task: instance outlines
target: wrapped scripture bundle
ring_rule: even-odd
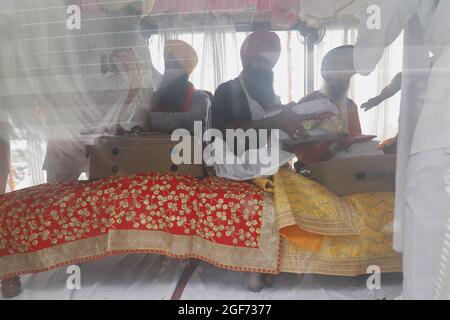
[[[318,143],[338,140],[342,136],[348,135],[348,131],[336,105],[330,102],[330,100],[326,98],[299,104],[292,107],[292,111],[297,115],[301,115],[305,117],[305,121],[298,126],[304,129],[306,136],[295,138],[290,137],[286,132],[281,132],[280,135],[281,142],[290,145],[295,145],[309,143]]]

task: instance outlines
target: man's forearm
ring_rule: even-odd
[[[380,105],[385,99],[382,94],[379,95],[370,99],[369,102],[372,104],[370,105],[376,106]]]
[[[374,98],[378,105],[379,104],[380,104],[386,100],[389,99],[395,95],[401,90],[402,82],[402,73],[398,73],[393,79],[389,85],[384,88],[379,96]]]
[[[396,86],[391,84],[383,90],[379,97],[381,103],[397,94],[401,89]]]

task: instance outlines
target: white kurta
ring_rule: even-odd
[[[72,29],[65,25],[70,16],[66,11],[69,5],[80,3],[80,1],[62,0],[23,0],[9,1],[9,6],[0,5],[0,14],[7,14],[12,18],[7,35],[14,33],[12,42],[5,54],[5,48],[0,48],[1,55],[0,94],[2,104],[7,106],[14,126],[40,136],[45,140],[59,139],[71,143],[51,143],[50,150],[53,154],[48,154],[46,168],[53,167],[57,171],[69,171],[87,161],[84,152],[80,153],[86,141],[80,133],[87,129],[112,126],[120,120],[127,121],[135,109],[149,102],[153,89],[153,71],[147,42],[142,36],[139,29],[139,16],[129,14],[125,9],[109,14],[94,6],[82,6],[80,29]],[[105,72],[104,56],[110,54],[111,62],[117,66],[119,72]],[[4,34],[0,31],[0,38],[5,38]]]
[[[95,102],[103,110],[101,120],[106,128],[121,121],[125,122],[132,116],[138,107],[143,107],[150,102],[155,80],[157,76],[152,64],[149,47],[147,41],[140,32],[139,27],[140,16],[132,16],[124,10],[109,14],[102,12],[91,13],[91,16],[87,16],[82,30],[86,35],[81,38],[80,46],[85,48],[80,60],[84,66],[83,76],[87,81]],[[102,66],[100,62],[105,55],[117,66],[119,72],[101,73]],[[91,72],[94,66],[96,72]]]
[[[439,300],[450,300],[450,211],[447,225],[446,239],[442,251],[442,252],[438,282],[436,288],[435,294],[435,298]],[[447,176],[445,180],[447,195],[450,200],[450,172],[447,172]]]
[[[404,62],[397,173],[396,210],[394,230],[394,248],[404,252],[404,297],[408,299],[422,298],[431,300],[437,276],[440,250],[443,242],[446,217],[449,205],[443,182],[444,174],[450,167],[450,158],[446,147],[450,146],[450,110],[448,106],[449,60],[446,52],[449,42],[449,19],[445,17],[448,13],[450,2],[442,0],[436,10],[437,1],[431,0],[413,0],[409,1],[393,0],[368,1],[380,7],[382,20],[381,29],[369,30],[366,23],[368,14],[362,15],[362,22],[355,52],[355,66],[363,75],[371,72],[379,61],[385,48],[395,40],[402,30],[405,30],[404,49]],[[429,55],[430,50],[438,59],[431,70]]]
[[[405,265],[410,266],[405,274],[404,294],[406,298],[420,298],[431,299],[438,281],[439,267],[441,259],[442,248],[445,240],[446,223],[449,216],[450,202],[446,192],[445,177],[450,169],[450,38],[450,23],[448,16],[450,9],[450,1],[441,0],[431,19],[426,32],[425,41],[434,57],[435,62],[432,67],[426,92],[424,107],[419,117],[413,140],[410,159],[407,174],[408,179],[406,187],[406,206],[404,222],[404,255]]]
[[[430,74],[429,84],[427,90],[425,105],[420,115],[414,137],[411,153],[413,154],[425,151],[435,150],[450,147],[450,60],[450,1],[446,0],[440,0],[439,4],[430,19],[429,23],[425,36],[425,42],[430,51],[434,56],[435,61]]]
[[[85,88],[80,88],[81,93],[89,99],[89,103],[78,110],[85,122],[76,127],[79,132],[73,132],[73,139],[50,141],[44,166],[47,171],[49,181],[77,179],[80,173],[88,171],[88,161],[85,150],[85,145],[94,143],[96,136],[80,137],[80,132],[94,130],[99,132],[120,122],[124,127],[137,108],[142,107],[149,103],[153,91],[152,74],[153,69],[147,41],[143,38],[138,27],[139,16],[130,16],[125,10],[110,14],[98,10],[90,12],[82,12],[81,27],[80,31],[74,31],[70,38],[77,50],[74,54],[80,65],[80,72],[72,75],[81,78]],[[117,70],[104,70],[110,64],[116,65]]]
[[[403,222],[403,240],[404,290],[403,294],[405,299],[433,299],[434,291],[438,280],[439,268],[441,260],[442,248],[444,244],[446,226],[449,216],[450,201],[446,191],[444,175],[450,168],[450,148],[446,148],[413,154],[410,158],[407,170],[407,178],[405,190],[405,208]]]
[[[397,161],[396,194],[394,231],[394,248],[402,252],[402,231],[404,208],[404,191],[406,180],[406,171],[412,143],[412,138],[423,104],[423,97],[429,71],[429,57],[427,48],[424,46],[425,28],[417,13],[420,6],[420,0],[403,1],[399,0],[369,0],[367,5],[376,4],[381,10],[380,15],[382,19],[381,29],[368,29],[367,22],[369,15],[364,7],[364,12],[361,16],[361,24],[359,30],[359,35],[355,49],[355,66],[359,73],[366,75],[372,72],[383,55],[384,49],[392,44],[404,29],[404,55],[402,85],[402,93],[399,124],[399,131]]]

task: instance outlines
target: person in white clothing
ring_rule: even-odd
[[[117,123],[127,124],[138,108],[148,104],[152,95],[156,73],[152,65],[148,43],[140,29],[142,27],[141,18],[148,13],[153,2],[148,0],[138,1],[99,1],[100,10],[86,10],[82,16],[82,27],[79,32],[72,37],[79,53],[78,57],[81,65],[81,76],[86,87],[86,94],[90,101],[90,105],[83,108],[84,114],[83,119],[88,119],[83,125],[85,134],[101,134],[103,129]],[[44,168],[47,172],[47,182],[77,180],[81,173],[88,171],[88,161],[85,146],[96,140],[88,137],[84,139],[78,135],[71,139],[49,140]]]
[[[11,128],[9,118],[9,114],[7,106],[4,102],[3,95],[3,79],[9,75],[4,70],[12,67],[8,64],[9,60],[5,57],[13,55],[11,48],[14,41],[14,32],[10,26],[13,25],[13,17],[10,15],[2,13],[10,8],[11,3],[4,2],[0,8],[0,195],[5,193],[7,188],[8,179],[10,171],[10,134]],[[5,30],[9,28],[7,32]]]
[[[404,30],[404,62],[402,74],[402,93],[398,140],[397,179],[394,232],[394,249],[404,253],[404,281],[402,298],[407,299],[432,299],[437,278],[439,261],[449,209],[449,201],[445,190],[444,175],[450,167],[450,91],[448,85],[450,78],[450,21],[447,16],[450,9],[450,1],[420,0],[370,0],[362,13],[358,39],[355,48],[355,66],[359,73],[366,75],[373,71],[383,55],[384,49],[392,44]],[[373,8],[379,8],[379,12],[375,9],[375,15],[379,14],[381,26],[375,26],[369,23],[373,18]],[[431,67],[430,52],[435,62]]]

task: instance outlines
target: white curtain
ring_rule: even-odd
[[[192,44],[199,55],[199,64],[191,79],[196,87],[214,93],[215,89],[222,83],[237,77],[242,69],[240,58],[240,48],[248,33],[243,32],[236,32],[234,25],[228,16],[205,15],[205,23],[211,27],[206,28],[201,25],[194,25],[189,28],[174,28],[178,23],[172,20],[161,26],[162,33],[151,38],[150,47],[154,65],[160,72],[164,72],[163,55],[163,47],[165,39],[182,39]],[[280,59],[274,70],[275,78],[275,90],[283,103],[300,100],[304,95],[304,49],[301,38],[296,31],[283,31],[278,33],[282,44],[282,50]],[[388,49],[378,69],[369,77],[355,77],[352,87],[351,96],[359,105],[380,92],[401,69],[402,61],[402,42],[400,38],[392,47]],[[377,135],[381,140],[395,136],[398,128],[399,94],[370,112],[360,114],[364,133]],[[329,30],[320,44],[316,47],[316,89],[321,85],[320,68],[320,63],[324,55],[331,49],[337,46],[354,43],[357,35],[355,30],[345,27],[338,30]],[[36,136],[25,134],[19,144],[13,144],[12,148],[23,143],[27,144],[30,148],[26,158],[30,165],[29,185],[39,184],[45,180],[44,173],[41,169],[43,158],[42,150],[43,145]],[[24,182],[20,186],[29,186]],[[31,117],[36,118],[31,112]]]
[[[0,119],[9,114],[10,121],[20,136],[16,143],[12,144],[12,154],[17,156],[13,161],[13,166],[17,163],[28,163],[26,179],[16,181],[19,188],[41,183],[46,173],[42,171],[43,158],[42,146],[47,140],[93,141],[94,135],[87,137],[81,133],[96,127],[107,127],[116,123],[123,112],[131,84],[140,90],[129,105],[130,110],[140,101],[144,100],[151,91],[151,71],[145,63],[150,60],[147,44],[138,29],[139,16],[131,15],[126,11],[107,13],[96,6],[82,7],[80,17],[80,29],[66,27],[70,15],[66,12],[69,5],[76,4],[86,4],[86,0],[2,0],[0,7],[0,99]],[[120,55],[120,67],[139,65],[139,75],[130,68],[117,72],[107,70],[104,58],[115,49],[134,48]],[[15,152],[24,144],[28,147],[27,153]],[[60,144],[61,150],[67,147]],[[94,3],[100,0],[89,0]]]
[[[46,182],[46,172],[42,169],[42,165],[44,161],[46,150],[46,143],[39,137],[29,132],[27,134],[27,160],[29,164],[29,175],[30,179],[29,183],[32,185],[37,185],[42,184]]]
[[[164,72],[163,49],[165,39],[178,39],[186,41],[194,47],[199,57],[199,64],[191,76],[191,80],[197,89],[206,90],[212,93],[222,83],[237,77],[242,69],[240,54],[240,48],[248,34],[244,32],[236,32],[234,25],[227,16],[217,17],[210,16],[208,22],[209,28],[200,31],[194,26],[190,29],[170,29],[155,36],[151,39],[150,46],[153,63],[160,73]],[[282,102],[298,101],[303,95],[303,46],[295,31],[286,32],[278,32],[282,43],[282,51],[280,59],[274,70],[275,78],[275,91],[281,98]]]
[[[165,40],[170,39],[176,39],[183,40],[192,45],[195,49],[199,58],[199,64],[191,76],[191,80],[195,85],[197,89],[207,90],[213,93],[215,89],[219,84],[235,77],[239,74],[240,67],[239,52],[240,44],[246,36],[235,32],[234,25],[227,16],[216,17],[212,16],[207,16],[206,21],[209,27],[200,29],[198,25],[194,25],[186,28],[173,28],[172,25],[182,25],[173,20],[167,22],[168,26],[160,25],[164,29],[159,35],[155,36],[151,39],[150,46],[154,65],[162,74],[164,70],[163,48]]]
[[[213,92],[222,83],[238,76],[242,68],[239,51],[247,33],[235,32],[233,24],[225,17],[211,17],[209,23],[215,26],[204,31],[172,29],[153,38],[150,44],[153,59],[153,63],[160,72],[164,72],[163,54],[163,47],[165,39],[179,39],[184,40],[193,45],[199,56],[199,64],[192,76],[191,80],[197,88]],[[294,31],[283,31],[278,33],[282,43],[282,51],[280,59],[274,70],[275,78],[275,91],[280,96],[283,103],[300,100],[304,95],[304,51],[301,37]],[[359,105],[379,94],[382,90],[402,68],[402,41],[401,36],[386,52],[376,71],[367,77],[355,76],[352,82],[350,96]],[[396,136],[398,129],[398,121],[400,101],[400,93],[369,112],[360,111],[360,117],[364,133],[377,136],[380,141]],[[323,39],[317,46],[315,52],[315,86],[318,90],[323,82],[320,73],[320,65],[323,58],[328,51],[338,46],[356,43],[357,30],[343,26],[335,29],[327,31]]]

